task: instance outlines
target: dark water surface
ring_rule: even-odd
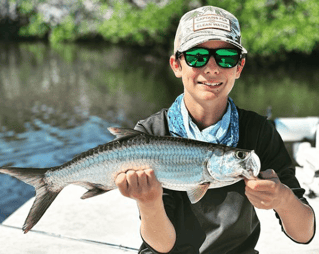
[[[43,43],[0,43],[0,166],[7,165],[22,167],[47,167],[59,165],[71,159],[76,155],[98,145],[110,141],[114,137],[105,129],[110,126],[133,127],[138,120],[142,119],[164,107],[168,107],[182,91],[181,80],[175,78],[168,65],[168,56],[160,58],[155,56],[150,52],[142,52],[136,49],[96,44],[66,45],[54,49]],[[319,66],[300,61],[293,64],[283,64],[272,70],[248,65],[237,82],[231,95],[238,106],[256,111],[264,116],[268,108],[272,107],[272,117],[319,116],[319,75]],[[6,175],[0,175],[0,223],[34,194],[33,188]]]

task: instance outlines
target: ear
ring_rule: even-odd
[[[175,55],[172,55],[170,58],[170,63],[171,69],[172,69],[174,73],[177,78],[181,78],[182,76],[182,68],[180,62],[175,57]]]
[[[245,66],[245,62],[246,62],[245,58],[242,58],[236,68],[237,68],[236,71],[236,79],[237,79],[239,78],[244,67]]]

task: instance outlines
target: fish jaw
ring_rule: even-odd
[[[248,179],[256,179],[260,171],[261,167],[261,163],[259,158],[257,154],[253,151],[252,151],[247,159],[246,164],[246,170],[243,170],[242,174],[243,176],[244,177]]]
[[[252,172],[254,177],[257,177],[260,171],[261,167],[261,163],[259,158],[255,152],[253,151],[250,158],[250,161],[251,169],[254,171]]]

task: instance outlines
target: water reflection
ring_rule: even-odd
[[[113,47],[66,45],[61,48],[53,49],[42,43],[22,43],[20,44],[1,44],[0,65],[0,164],[21,167],[47,167],[59,165],[73,158],[73,156],[112,139],[106,128],[111,125],[124,126],[133,126],[137,120],[143,118],[159,109],[160,105],[168,106],[175,96],[174,89],[170,89],[169,82],[170,77],[164,77],[160,74],[162,66],[152,60],[153,56],[142,54],[137,51]],[[0,175],[0,222],[27,200],[35,194],[33,188],[8,176]]]
[[[67,44],[54,49],[43,43],[29,43],[9,44],[1,43],[0,48],[0,126],[18,132],[24,132],[24,123],[35,119],[39,119],[54,126],[60,126],[64,128],[71,128],[80,124],[91,115],[97,116],[110,122],[116,122],[120,119],[120,124],[126,126],[133,126],[136,121],[147,116],[163,107],[168,107],[182,90],[181,80],[175,78],[168,65],[168,55],[161,58],[155,57],[149,52],[142,52],[137,49],[97,44],[87,44],[83,45]],[[272,107],[274,117],[318,115],[319,101],[315,99],[319,96],[319,87],[315,85],[319,80],[318,66],[308,62],[297,61],[293,68],[288,63],[279,63],[274,69],[260,68],[254,68],[248,59],[247,64],[241,77],[237,82],[231,95],[238,106],[256,111],[261,114],[265,114],[267,108]]]
[[[175,78],[168,65],[168,55],[161,58],[156,57],[151,53],[129,48],[95,44],[75,45],[65,45],[54,49],[43,43],[22,43],[16,44],[0,43],[0,165],[12,165],[22,167],[47,167],[61,164],[71,159],[74,155],[112,139],[106,128],[111,125],[133,127],[138,120],[142,119],[164,107],[168,107],[182,90],[181,80]],[[249,59],[241,78],[237,82],[231,95],[238,106],[265,114],[267,108],[272,107],[273,117],[294,116],[319,116],[319,87],[314,85],[319,81],[318,67],[301,62],[293,69],[285,69],[286,65],[270,70],[249,66]],[[0,222],[34,194],[33,188],[4,175],[0,175]]]
[[[297,59],[294,61],[280,62],[271,68],[266,68],[249,66],[244,71],[239,80],[237,80],[231,95],[238,106],[255,111],[261,114],[265,115],[268,108],[271,108],[273,118],[282,117],[296,117],[319,116],[319,100],[317,100],[319,93],[319,86],[317,85],[319,81],[319,65],[308,61],[301,61]]]
[[[71,160],[74,156],[89,149],[105,143],[113,139],[113,136],[107,131],[107,127],[116,125],[107,122],[98,117],[90,116],[84,123],[73,128],[64,129],[45,123],[39,119],[24,124],[24,133],[16,133],[13,131],[3,131],[0,135],[0,157],[1,165],[13,165],[17,167],[50,167],[60,165],[67,161]],[[2,221],[36,193],[32,187],[6,175],[0,175],[0,222]]]
[[[23,123],[39,117],[45,122],[54,121],[50,124],[66,125],[64,119],[76,116],[75,122],[90,115],[98,116],[111,122],[115,122],[120,115],[122,120],[121,124],[125,126],[132,126],[137,120],[145,117],[163,106],[168,106],[179,92],[171,84],[172,75],[168,70],[168,65],[153,61],[150,55],[142,54],[136,50],[114,47],[67,45],[57,49],[53,49],[42,43],[29,44],[25,43],[13,45],[1,45],[0,94],[0,105],[2,109],[0,116],[0,125],[16,131],[23,131]],[[48,109],[44,115],[43,107]],[[169,75],[163,75],[163,71]]]

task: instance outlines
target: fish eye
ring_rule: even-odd
[[[240,151],[236,151],[235,153],[235,157],[239,159],[245,159],[246,155],[244,152]]]

